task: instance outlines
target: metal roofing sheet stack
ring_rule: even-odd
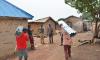
[[[23,18],[32,19],[33,17],[33,16],[26,12],[22,10],[8,2],[4,0],[0,0],[0,16],[4,16],[3,17],[5,16],[10,17],[19,17]]]

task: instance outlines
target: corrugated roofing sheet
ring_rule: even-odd
[[[4,16],[11,17],[19,17],[23,18],[32,19],[33,17],[33,16],[26,12],[22,10],[8,2],[4,0],[0,0],[0,16],[6,17]]]
[[[40,19],[33,21],[36,22],[45,22],[51,17],[48,17]]]

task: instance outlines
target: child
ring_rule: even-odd
[[[71,57],[71,50],[72,40],[69,34],[62,28],[63,38],[63,43],[65,55],[65,59],[68,60],[69,57]]]
[[[16,42],[17,46],[16,44],[18,53],[19,59],[19,60],[23,60],[22,59],[24,56],[24,60],[27,60],[27,56],[28,58],[27,53],[27,48],[26,50],[27,46],[27,42],[28,38],[27,29],[25,28],[23,28],[23,30],[21,34],[20,35],[18,34],[16,34]],[[15,32],[17,33],[17,31]]]

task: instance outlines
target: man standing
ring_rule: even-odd
[[[41,44],[44,44],[44,30],[43,25],[41,25],[40,30],[40,34]]]
[[[34,43],[34,39],[32,34],[32,30],[30,25],[28,25],[28,33],[30,42],[31,48],[33,51],[35,48]]]
[[[60,26],[60,30],[59,30],[61,41],[61,45],[60,46],[64,45],[63,44],[63,38],[62,27],[61,29],[62,23]]]
[[[53,29],[49,23],[48,30],[48,32],[47,33],[49,37],[49,43],[52,44],[53,42]]]

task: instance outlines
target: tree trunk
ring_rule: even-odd
[[[95,27],[95,33],[94,37],[97,38],[98,36],[98,19],[96,19],[96,20],[95,24],[96,22]]]
[[[92,44],[94,42],[95,38],[99,37],[98,36],[98,27],[97,29],[98,25],[98,19],[95,19],[95,30],[93,38],[91,42]]]

